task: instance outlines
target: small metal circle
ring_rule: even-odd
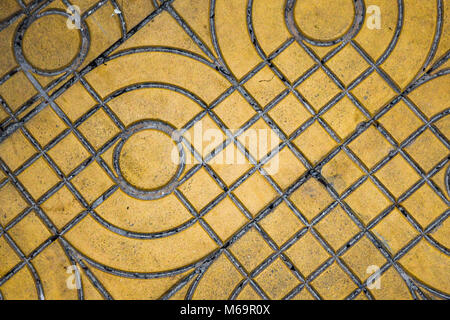
[[[167,123],[157,120],[143,120],[131,126],[122,134],[122,138],[114,149],[113,158],[113,164],[119,180],[117,182],[121,189],[129,195],[142,200],[152,200],[161,198],[169,194],[177,187],[179,178],[185,167],[185,152],[181,140],[181,136],[177,135],[176,129]],[[120,165],[120,157],[122,149],[126,141],[134,134],[144,130],[148,130],[149,129],[158,130],[170,136],[177,145],[179,156],[179,161],[176,173],[174,175],[170,180],[170,181],[160,188],[151,190],[145,190],[135,187],[125,179],[122,173]]]
[[[38,19],[50,15],[60,15],[69,18],[72,16],[66,12],[59,10],[49,10],[38,14],[35,14],[25,18],[19,26],[15,35],[14,42],[14,52],[17,60],[21,67],[26,70],[29,70],[41,76],[55,76],[67,72],[71,72],[75,70],[79,67],[86,57],[89,49],[89,44],[90,38],[88,28],[86,24],[82,19],[80,22],[80,26],[79,31],[81,35],[81,47],[76,57],[72,60],[68,66],[53,70],[45,70],[37,67],[28,62],[23,53],[23,40],[25,32],[31,25],[34,22]]]
[[[290,32],[298,42],[304,41],[312,45],[317,46],[332,46],[340,42],[348,41],[354,37],[359,31],[363,24],[364,18],[364,5],[363,0],[353,0],[355,11],[355,16],[351,27],[345,34],[338,38],[333,40],[329,40],[329,41],[313,39],[309,37],[301,31],[296,22],[294,16],[294,8],[297,0],[286,0],[285,15],[286,25]]]

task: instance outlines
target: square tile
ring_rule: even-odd
[[[400,154],[398,154],[381,168],[375,175],[388,190],[397,198],[401,196],[405,192],[415,183],[420,179],[420,176]]]
[[[350,295],[357,287],[356,285],[341,267],[335,262],[323,272],[315,279],[311,283],[313,287],[317,290],[319,294],[323,299],[330,300],[340,300],[344,299]]]
[[[81,143],[76,136],[72,133],[70,133],[51,149],[47,154],[54,160],[56,164],[65,175],[68,175],[84,161],[91,155]]]
[[[205,207],[209,203],[222,193],[222,190],[204,168],[201,168],[190,178],[181,185],[179,189],[186,197],[198,212]]]
[[[23,252],[27,257],[34,250],[38,247],[51,236],[50,232],[38,216],[34,211],[32,211],[9,230],[8,232],[11,237],[18,246]]]
[[[344,151],[340,151],[337,155],[332,158],[321,170],[323,176],[333,187],[340,195],[360,178],[363,176],[363,172],[352,159],[351,160]]]
[[[408,221],[400,212],[398,209],[395,209],[390,213],[382,220],[372,229],[374,234],[393,255],[394,255],[405,246],[409,242],[419,234]]]
[[[359,53],[353,48],[351,44],[348,44],[332,58],[326,64],[341,81],[347,86],[352,82],[366,70],[370,66]]]
[[[184,135],[184,136],[191,144],[200,155],[204,158],[210,154],[214,150],[227,138],[225,134],[209,115],[205,115],[202,119],[195,123]]]
[[[295,191],[294,191],[290,197],[290,199],[305,217],[310,221],[316,216],[328,207],[333,201],[333,199],[324,186],[314,178],[311,178],[303,184]]]
[[[269,115],[283,131],[288,137],[305,122],[313,116],[291,92],[286,97],[277,104],[274,108],[269,111]]]
[[[282,202],[269,214],[260,221],[260,225],[279,247],[280,247],[296,233],[302,229],[304,225],[300,220],[286,204]]]
[[[60,134],[64,130],[68,128],[65,124],[53,110],[50,106],[48,106],[42,110],[25,125],[31,134],[39,143],[43,147],[45,146]]]
[[[41,157],[32,164],[19,175],[18,179],[35,200],[39,199],[43,195],[59,182],[60,180],[54,171],[49,165],[46,160]]]
[[[0,86],[0,94],[6,102],[13,112],[17,111],[21,106],[39,92],[34,88],[33,84],[29,81],[24,72],[19,71],[1,85]],[[19,95],[18,89],[21,91]]]
[[[109,189],[114,183],[103,169],[95,161],[90,164],[82,171],[71,180],[72,183],[88,203],[92,203]]]
[[[248,222],[248,220],[234,203],[229,199],[231,198],[227,197],[224,199],[210,211],[204,216],[204,220],[209,224],[214,231],[220,237],[222,241],[226,241],[246,223]]]
[[[405,208],[419,223],[424,229],[448,208],[448,207],[445,203],[434,191],[429,185],[425,183],[425,184],[416,191],[402,203]]]
[[[393,137],[399,144],[402,142],[421,126],[424,124],[403,101],[401,101],[385,114],[381,117],[379,121],[383,126]]]
[[[343,209],[339,206],[337,206],[322,219],[315,227],[315,228],[330,245],[336,251],[344,245],[356,235],[360,230],[357,226]]]
[[[231,186],[234,182],[248,171],[252,167],[253,167],[245,156],[236,146],[232,141],[231,143],[220,152],[212,159],[208,163],[211,167],[228,186]]]
[[[246,122],[252,117],[256,114],[256,113],[252,107],[238,91],[234,91],[231,95],[226,98],[216,106],[213,110],[230,130],[234,132],[242,126]]]
[[[346,252],[342,255],[342,259],[345,263],[360,280],[362,282],[366,281],[373,273],[372,266],[374,266],[381,269],[381,268],[387,261],[386,259],[369,239],[365,235],[354,245]]]
[[[21,260],[6,240],[5,237],[0,237],[0,261],[3,261],[0,265],[0,278],[2,277],[21,261]]]
[[[367,225],[369,223],[377,216],[388,207],[391,203],[388,198],[384,195],[370,179],[368,179],[363,183],[344,200],[351,208],[357,216],[361,219],[363,223]]]
[[[323,115],[322,117],[340,137],[341,139],[345,139],[348,136],[353,132],[354,132],[358,125],[359,124],[367,119],[348,97],[345,97],[341,100]]]
[[[293,142],[306,157],[314,164],[318,162],[337,146],[337,143],[333,139],[318,122],[315,122],[298,136]]]
[[[267,65],[259,71],[248,81],[244,85],[244,86],[260,105],[262,107],[264,107],[286,88],[282,81],[278,77]]]
[[[394,148],[378,130],[373,126],[371,126],[359,136],[349,144],[349,147],[355,154],[363,163],[366,167],[370,169],[372,168],[389,154],[390,151],[394,150]]]
[[[270,152],[278,146],[281,142],[279,137],[267,124],[262,118],[258,120],[237,138],[239,141],[258,162],[263,158]]]
[[[278,196],[277,192],[273,188],[267,180],[257,171],[248,178],[237,188],[233,192],[233,193],[247,209],[254,217],[264,208]]]
[[[280,187],[284,190],[291,185],[305,173],[306,169],[302,162],[298,159],[290,149],[286,146],[270,160],[263,166],[266,171],[275,181]]]
[[[107,115],[103,109],[99,109],[98,111],[91,116],[78,127],[79,130],[83,135],[96,150],[100,149],[105,143],[111,139],[120,132],[119,128],[117,127],[108,115]]]
[[[300,282],[294,275],[286,265],[282,262],[280,258],[278,258],[273,262],[257,276],[255,278],[256,281],[266,293],[270,299],[274,299],[279,300],[286,296],[289,292],[295,288]]]
[[[76,82],[76,83],[59,96],[55,101],[73,123],[97,104],[96,100],[92,97],[80,82]]]
[[[80,213],[85,210],[84,208],[66,186],[65,185],[40,206],[59,230],[63,227]]]
[[[314,61],[306,51],[295,41],[291,44],[273,60],[273,62],[287,78],[292,84],[296,80],[301,76],[315,64]]]
[[[328,76],[322,69],[319,69],[298,86],[297,90],[300,92],[317,112],[321,109],[333,99],[340,91],[340,90],[332,80]]]
[[[293,263],[297,269],[301,272],[304,277],[307,277],[328,259],[330,256],[327,252],[317,240],[310,232],[308,232],[304,235],[287,250],[286,249],[286,253],[289,258]]]
[[[432,169],[440,162],[445,159],[449,155],[449,151],[447,147],[428,129],[420,135],[409,145],[405,149],[408,154],[416,161],[423,170],[427,173]]]
[[[0,144],[0,157],[13,172],[20,167],[27,160],[37,152],[35,148],[23,134],[19,129]]]
[[[352,92],[362,105],[374,116],[379,110],[390,102],[396,95],[394,91],[382,77],[376,72],[373,72],[355,88],[352,91]]]
[[[0,189],[0,204],[1,202],[0,211],[0,224],[5,227],[9,222],[19,214],[25,210],[28,206],[27,202],[21,194],[15,187],[12,183],[8,182],[7,184]]]
[[[274,252],[255,228],[251,228],[238,240],[230,247],[230,251],[243,266],[247,271],[247,272],[251,272],[267,258]]]

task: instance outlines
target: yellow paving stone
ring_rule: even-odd
[[[426,227],[437,217],[445,211],[448,207],[444,202],[431,188],[428,184],[425,184],[421,187],[408,198],[402,204],[408,211],[419,223],[422,227]]]
[[[113,184],[110,178],[104,171],[96,162],[92,162],[79,174],[72,180],[73,185],[74,185],[88,203],[92,203],[94,201],[110,188]]]
[[[16,73],[10,78],[0,86],[0,94],[12,111],[17,111],[22,105],[36,94],[38,93],[24,73],[21,71]],[[18,88],[21,91],[17,92]]]
[[[193,217],[176,196],[172,195],[153,201],[144,201],[130,197],[122,191],[118,191],[106,200],[98,207],[96,208],[96,212],[104,219],[115,226],[126,230],[144,233],[159,232],[169,230],[179,226],[191,219]]]
[[[205,220],[224,242],[227,240],[248,221],[247,219],[237,207],[230,199],[227,197],[223,200],[203,217]]]
[[[279,94],[285,89],[284,85],[278,77],[273,73],[268,66],[265,66],[252,77],[244,86],[260,105],[264,107],[270,102]]]
[[[282,262],[280,258],[278,258],[268,266],[263,272],[258,275],[255,279],[258,283],[271,299],[277,300],[281,299],[285,296],[301,282],[297,279],[288,267]]]
[[[449,154],[448,150],[436,136],[428,129],[423,133],[411,144],[407,147],[405,149],[419,165],[427,173],[433,168],[442,160]]]
[[[302,273],[304,277],[307,277],[330,257],[329,255],[314,236],[309,232],[308,232],[300,238],[297,242],[286,251],[287,255],[294,264],[298,270]]]
[[[80,82],[77,82],[60,96],[54,100],[73,123],[84,114],[96,104],[95,100],[86,90]]]
[[[386,272],[382,274],[379,280],[380,282],[380,288],[376,287],[370,290],[371,294],[378,300],[409,300],[412,298],[407,285],[405,283],[400,275],[394,267],[390,267]]]
[[[238,149],[234,143],[230,143],[230,144],[217,154],[213,159],[209,161],[211,167],[228,186],[231,186],[235,181],[249,170],[252,166],[248,160],[242,152]]]
[[[332,138],[318,122],[315,122],[298,136],[294,141],[294,143],[300,150],[312,163],[316,163],[320,160],[336,146],[336,142]]]
[[[277,194],[276,192],[266,179],[257,171],[250,176],[246,181],[233,191],[233,192],[249,211],[254,217],[265,207],[272,201],[276,198]]]
[[[238,91],[235,91],[230,95],[223,101],[218,104],[214,109],[214,111],[229,129],[234,133],[238,129],[253,116],[255,115],[255,111],[253,109],[250,105],[243,97]]]
[[[268,125],[263,119],[259,119],[243,133],[237,138],[242,144],[257,161],[259,161],[271,151],[279,145],[280,141],[279,137]]]
[[[375,266],[377,268],[381,268],[387,261],[368,238],[364,236],[342,256],[342,259],[345,263],[357,276],[360,280],[362,282],[366,281],[373,273],[371,269]]]
[[[419,180],[420,176],[406,161],[403,156],[398,154],[379,170],[375,175],[388,190],[397,198],[403,194],[406,191],[415,183]]]
[[[346,298],[353,290],[357,288],[355,283],[351,279],[337,263],[333,263],[331,266],[322,273],[312,282],[312,286],[317,290],[319,294],[323,299],[332,300],[341,300]]]
[[[333,99],[340,91],[336,85],[326,73],[321,69],[315,72],[303,82],[302,82],[298,88],[298,90],[306,99],[316,111],[318,111]]]
[[[262,300],[262,299],[258,294],[251,286],[252,285],[247,284],[242,290],[237,297],[236,300]]]
[[[95,149],[99,149],[109,140],[119,133],[119,129],[103,109],[97,111],[82,124],[78,129],[91,144]]]
[[[295,96],[295,95],[291,93],[286,97],[272,109],[269,112],[270,117],[275,120],[279,127],[283,130],[286,135],[290,135],[312,116],[308,111],[300,102]]]
[[[347,44],[344,48],[327,63],[327,65],[346,86],[347,86],[366,70],[369,66],[367,62],[364,59],[351,45]]]
[[[66,175],[70,174],[71,171],[75,169],[85,161],[90,155],[90,154],[75,135],[72,133],[70,133],[54,146],[48,153],[62,172]]]
[[[423,125],[422,121],[418,118],[408,106],[402,101],[396,105],[384,115],[380,118],[380,122],[383,126],[389,133],[399,143],[403,142],[413,132]],[[400,118],[403,121],[399,121]]]
[[[229,298],[235,288],[243,278],[241,274],[227,257],[222,254],[207,270],[203,276],[193,296],[193,299],[198,300],[203,300],[213,296],[216,300],[224,300]]]
[[[28,214],[20,221],[11,228],[8,233],[17,245],[22,251],[26,255],[28,255],[34,250],[38,247],[46,240],[51,236],[50,232],[44,224],[43,222],[34,211],[33,211]]]
[[[130,0],[108,1],[92,0],[48,1],[36,6],[33,0],[2,0],[0,4],[0,242],[0,299],[79,299],[81,292],[66,286],[79,268],[84,299],[255,299],[348,299],[446,299],[450,293],[448,248],[450,244],[449,209],[449,74],[449,1],[342,0],[204,0],[190,1]],[[174,153],[178,136],[156,129],[141,129],[129,136],[127,130],[144,120],[146,124],[165,123],[182,136],[184,156]],[[30,260],[26,265],[8,242],[8,236]],[[79,27],[75,12],[67,18],[71,4],[84,16]],[[375,271],[384,266],[379,282],[370,282]],[[183,170],[172,160],[185,159]],[[397,258],[392,266],[385,255]],[[53,239],[55,228],[62,234]]]
[[[359,229],[344,210],[339,206],[338,206],[329,213],[317,224],[315,228],[334,249],[337,250],[349,241],[354,236],[358,233]]]
[[[273,60],[275,64],[287,78],[291,83],[295,81],[314,65],[314,61],[298,43],[294,42],[285,50]]]
[[[252,271],[260,264],[273,252],[272,250],[257,230],[252,228],[230,247],[231,252],[248,272]]]
[[[346,138],[349,134],[353,132],[360,123],[366,120],[366,119],[359,109],[355,106],[351,100],[344,96],[344,99],[340,100],[336,105],[324,114],[323,118],[331,127],[341,138]]]
[[[7,184],[0,189],[0,202],[3,204],[0,207],[0,223],[5,226],[20,213],[27,207],[27,203],[23,196],[19,191],[12,183],[8,182]]]
[[[333,201],[333,199],[324,186],[320,182],[312,178],[303,184],[292,194],[290,198],[292,201],[298,208],[303,215],[305,215],[308,220],[311,220],[317,215],[329,206]]]
[[[56,227],[60,229],[63,227],[85,209],[66,186],[64,186],[59,190],[41,205],[41,206],[44,211],[49,217]]]
[[[267,171],[269,175],[273,178],[282,189],[285,189],[297,180],[306,170],[305,166],[302,163],[293,153],[288,147],[286,147],[279,152],[277,156],[273,157],[264,167]]]
[[[0,144],[0,157],[12,171],[16,170],[37,151],[30,142],[21,131],[17,131]]]
[[[361,170],[356,164],[345,152],[341,151],[331,160],[322,168],[322,173],[324,177],[332,186],[337,192],[341,194],[360,178],[364,174]]]
[[[375,127],[371,126],[366,130],[362,134],[349,144],[349,147],[356,155],[362,162],[365,165],[370,169],[375,165],[385,158],[389,153],[395,149]]]
[[[303,224],[290,208],[283,202],[275,208],[276,209],[263,219],[261,220],[260,224],[263,228],[268,234],[275,242],[279,246],[281,246],[288,240],[297,232],[301,230],[304,226]]]
[[[180,191],[182,192],[195,208],[198,212],[199,211],[210,202],[216,198],[222,191],[221,189],[213,179],[203,167],[193,175],[193,176],[182,185],[180,187]]]
[[[33,265],[38,273],[44,289],[46,293],[46,299],[53,300],[74,300],[78,299],[78,293],[67,285],[67,280],[69,273],[65,272],[72,264],[66,255],[63,249],[58,242],[53,242],[41,253],[33,260]]]
[[[1,291],[6,300],[37,300],[38,296],[34,280],[30,271],[25,265],[11,278],[6,281],[0,288]]]
[[[292,298],[292,300],[315,300],[315,299],[308,290],[304,287],[299,293]]]
[[[63,121],[59,118],[57,114],[48,106],[41,111],[37,116],[27,123],[26,127],[32,135],[39,143],[41,146],[45,146],[60,134],[63,130],[67,128]]]
[[[376,236],[392,254],[395,254],[417,235],[419,234],[400,212],[396,208],[392,212],[377,225],[373,229]]]
[[[364,80],[353,89],[352,92],[362,105],[373,115],[379,111],[381,107],[385,106],[389,101],[395,97],[395,92],[381,76],[377,72],[373,72]]]
[[[0,276],[3,276],[2,277],[21,261],[19,257],[14,251],[13,249],[4,237],[0,237],[0,255],[2,262],[0,266]]]
[[[35,200],[39,199],[43,195],[47,192],[60,181],[58,177],[54,171],[49,165],[46,160],[41,157],[27,168],[27,169],[18,176],[19,180],[28,191]]]
[[[355,213],[366,225],[390,205],[390,201],[374,183],[369,178],[358,187],[358,188],[345,199],[345,201],[352,209]]]

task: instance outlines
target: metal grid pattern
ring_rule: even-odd
[[[442,292],[421,281],[419,275],[411,275],[399,261],[423,239],[448,257],[450,250],[433,238],[432,232],[449,218],[448,208],[424,229],[401,203],[426,183],[448,207],[448,171],[447,175],[447,190],[442,190],[432,179],[449,161],[448,155],[431,170],[427,172],[404,150],[428,129],[448,150],[449,140],[434,124],[449,114],[448,109],[430,118],[407,96],[410,92],[434,79],[448,74],[448,69],[440,69],[448,60],[448,53],[436,60],[436,52],[443,33],[443,0],[437,0],[437,25],[432,46],[420,74],[405,88],[401,88],[381,66],[395,49],[404,24],[404,0],[397,0],[398,22],[392,40],[382,55],[375,61],[350,35],[331,44],[337,46],[322,58],[306,42],[295,34],[270,55],[265,53],[254,31],[253,20],[253,0],[248,0],[246,9],[248,33],[262,61],[241,79],[236,78],[226,63],[217,40],[215,14],[216,0],[209,1],[210,29],[213,48],[209,48],[183,18],[183,13],[176,11],[171,0],[160,3],[153,1],[155,10],[133,28],[127,28],[125,17],[118,13],[123,36],[85,67],[77,69],[86,55],[90,42],[88,27],[83,21],[107,4],[122,11],[120,0],[101,0],[83,13],[81,34],[84,43],[79,56],[69,67],[50,73],[39,70],[29,64],[21,52],[21,43],[26,29],[52,1],[33,1],[27,5],[18,0],[22,10],[0,23],[0,31],[24,17],[15,35],[14,50],[19,66],[0,78],[0,85],[22,70],[38,93],[14,112],[2,98],[1,103],[9,117],[1,123],[0,143],[20,131],[38,152],[13,171],[1,158],[0,167],[8,176],[0,183],[0,189],[10,183],[18,190],[28,204],[27,208],[6,225],[0,227],[0,234],[22,260],[0,279],[0,299],[3,285],[23,268],[28,268],[34,280],[39,299],[44,299],[46,295],[39,275],[33,265],[33,259],[54,242],[59,242],[71,263],[81,267],[92,284],[106,299],[114,298],[90,269],[95,268],[117,276],[138,279],[155,279],[188,273],[159,298],[168,299],[188,285],[185,299],[191,299],[206,272],[220,256],[225,255],[243,277],[228,298],[235,299],[248,284],[262,299],[269,299],[268,293],[254,279],[279,258],[300,283],[282,298],[290,299],[305,289],[316,299],[322,299],[321,295],[311,283],[336,262],[357,287],[346,298],[353,299],[362,293],[369,299],[375,298],[367,287],[369,280],[361,281],[352,269],[341,259],[365,235],[387,261],[381,268],[382,275],[392,266],[402,278],[414,299],[449,298],[448,292]],[[196,210],[187,197],[177,187],[173,192],[192,216],[190,220],[170,230],[152,233],[140,233],[118,228],[94,211],[120,188],[116,183],[92,202],[87,200],[71,181],[94,161],[116,182],[115,173],[101,156],[116,145],[128,128],[108,105],[110,101],[125,93],[142,88],[162,88],[182,94],[197,103],[203,110],[182,128],[187,131],[207,115],[226,133],[226,140],[203,158],[187,140],[183,141],[199,163],[177,177],[181,186],[203,168],[223,191],[200,210]],[[173,236],[199,223],[219,248],[197,261],[178,269],[161,272],[128,272],[104,265],[75,248],[64,236],[88,215],[115,234],[134,239],[158,239]],[[85,78],[88,73],[117,58],[140,52],[166,52],[191,58],[213,69],[229,82],[230,87],[209,105],[193,93],[176,85],[150,82],[130,85],[102,98]],[[113,53],[125,42],[162,12],[168,12],[208,58],[190,52],[163,46],[134,49]],[[366,225],[344,200],[368,179],[393,203]],[[372,230],[395,209],[399,210],[418,234],[394,255]],[[360,231],[338,250],[334,250],[327,241],[314,227],[337,207],[342,208]],[[225,198],[229,198],[249,221],[231,237],[224,242],[203,218]],[[307,233],[311,233],[330,257],[306,278],[285,252]],[[278,195],[254,217],[233,192],[256,172],[260,172]],[[333,199],[332,203],[309,221],[292,201],[290,196],[310,179],[314,179],[324,186]],[[395,97],[374,115],[350,92],[373,73],[378,73],[395,93]],[[368,168],[348,146],[371,127],[375,128],[391,145],[393,150],[373,168]],[[8,233],[33,210],[51,232],[51,236],[29,254],[25,254]],[[286,204],[304,226],[279,247],[259,223],[282,203]],[[245,156],[253,167],[229,187],[208,163],[230,144],[234,144]],[[400,154],[421,178],[397,198],[377,177],[376,173]],[[42,208],[42,204],[63,187],[67,187],[85,210],[59,230]],[[250,230],[256,230],[273,252],[250,273],[229,249]],[[278,136],[281,143],[258,162],[237,138],[261,118]],[[335,140],[336,145],[326,157],[316,163],[311,162],[293,142],[314,123],[318,123]],[[308,170],[287,188],[282,189],[263,167],[284,148],[288,148]],[[344,97],[348,98],[366,118],[350,135],[343,140],[322,117]],[[289,94],[293,94],[311,114],[311,118],[288,136],[268,114]],[[423,123],[400,144],[378,120],[400,102],[404,102]],[[297,88],[317,70],[322,70],[341,92],[317,112]],[[72,132],[89,152],[89,158],[67,175],[47,153]],[[343,192],[338,192],[322,173],[322,168],[340,153],[345,153],[364,174]],[[214,109],[235,91],[239,92],[254,110],[256,114],[233,133],[215,113]],[[59,182],[36,200],[17,177],[40,159],[45,159],[57,175]],[[77,82],[96,100],[96,106],[73,123],[54,101]],[[314,61],[313,66],[292,83],[272,61],[296,41]],[[347,45],[355,49],[369,67],[347,86],[326,64]],[[48,106],[52,108],[67,128],[43,148],[25,125]],[[121,132],[97,150],[78,128],[99,110],[103,110]],[[265,106],[260,105],[244,85],[266,66],[278,77],[286,88]],[[357,13],[354,23],[354,34],[363,27],[366,3],[356,0]],[[295,1],[287,1],[285,18],[288,25]],[[37,80],[36,75],[55,76],[45,87]],[[85,298],[83,288],[78,288],[78,298]],[[52,9],[45,14],[63,14],[60,10]],[[69,0],[61,0],[65,6],[71,5]],[[312,40],[313,44],[321,46],[320,42]],[[116,154],[114,161],[119,162]]]

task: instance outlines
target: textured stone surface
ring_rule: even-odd
[[[113,1],[71,0],[82,15],[78,30],[69,18],[68,0],[32,1],[0,0],[0,299],[450,299],[449,148],[450,143],[449,0],[296,0],[119,0]],[[198,143],[196,136],[199,127],[213,134]],[[170,134],[180,128],[184,144]],[[264,132],[266,136],[251,136],[255,132]],[[375,271],[380,281],[372,283]]]

